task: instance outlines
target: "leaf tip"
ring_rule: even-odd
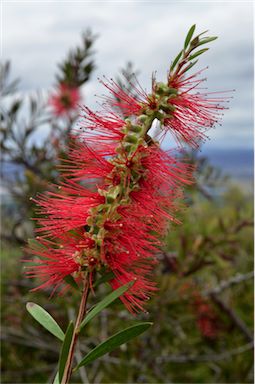
[[[27,302],[26,305],[26,309],[28,310],[34,307],[36,304],[32,302]]]

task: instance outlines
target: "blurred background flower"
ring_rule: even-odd
[[[71,113],[72,111],[77,110],[78,110],[79,106],[78,104],[81,99],[80,98],[79,89],[77,88],[72,88],[63,83],[64,84],[60,84],[56,92],[52,94],[49,100],[49,104],[51,105],[53,109],[53,113],[57,116],[67,115]]]

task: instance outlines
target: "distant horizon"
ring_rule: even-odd
[[[208,147],[205,151],[203,147],[199,152],[199,156],[205,156],[209,161],[211,165],[222,170],[222,172],[229,172],[229,176],[240,178],[242,173],[246,179],[253,177],[254,171],[254,167],[253,160],[254,150],[251,148],[237,148],[233,149],[229,148],[222,148]],[[2,172],[8,172],[13,173],[22,167],[22,165],[19,166],[5,163],[5,164],[2,163]],[[8,169],[5,170],[3,169],[4,167]]]

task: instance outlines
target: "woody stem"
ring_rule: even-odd
[[[80,325],[86,314],[86,308],[87,300],[89,292],[89,277],[87,273],[84,277],[83,286],[82,296],[79,309],[78,315],[76,321],[75,328],[73,334],[71,343],[68,356],[67,359],[63,376],[61,382],[61,384],[67,384],[69,381],[72,371],[72,365],[75,347],[80,329]]]

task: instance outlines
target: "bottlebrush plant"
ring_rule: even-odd
[[[212,41],[217,37],[204,37],[206,31],[194,37],[195,25],[193,25],[186,36],[184,47],[172,63],[165,82],[158,82],[153,76],[151,93],[147,94],[138,83],[132,83],[129,92],[112,80],[102,82],[111,94],[106,98],[101,112],[94,112],[87,107],[82,107],[80,129],[71,136],[68,150],[69,156],[61,162],[62,181],[60,185],[34,199],[38,209],[37,239],[30,241],[27,251],[36,257],[34,264],[27,267],[26,273],[28,277],[41,281],[35,289],[52,288],[52,293],[58,291],[62,293],[69,289],[78,290],[82,296],[75,326],[72,320],[65,333],[46,311],[36,304],[28,303],[27,308],[33,317],[63,342],[59,360],[58,371],[54,383],[68,383],[72,373],[143,332],[151,326],[150,322],[138,323],[117,333],[94,348],[72,369],[75,344],[83,327],[102,310],[119,297],[130,312],[145,311],[146,301],[158,290],[151,274],[157,262],[156,252],[158,253],[170,221],[177,222],[176,213],[182,197],[182,188],[192,183],[193,168],[178,157],[178,153],[183,143],[196,148],[206,139],[206,131],[220,120],[222,114],[224,97],[198,91],[203,80],[198,77],[202,71],[190,75],[189,71],[197,62],[196,58],[209,49],[199,47]],[[94,293],[98,284],[108,282],[114,291],[87,313],[87,300],[90,291]],[[171,132],[179,144],[177,150],[163,151],[159,146],[167,131]],[[161,132],[156,139],[151,137],[150,130],[154,122],[158,123]]]
[[[82,97],[86,92],[86,87],[96,66],[96,57],[94,48],[97,37],[92,31],[86,30],[82,34],[80,43],[72,48],[61,61],[55,74],[54,87],[47,96],[44,92],[29,92],[22,95],[19,88],[19,79],[13,80],[11,76],[11,62],[0,63],[0,96],[1,100],[0,113],[0,137],[1,159],[2,164],[1,173],[2,184],[8,192],[15,207],[15,212],[9,221],[7,204],[3,204],[7,221],[1,228],[1,236],[13,245],[15,243],[25,245],[33,230],[33,226],[30,219],[34,214],[34,204],[28,199],[36,193],[44,191],[48,185],[57,183],[59,175],[56,169],[59,157],[65,157],[65,152],[69,139],[69,135],[79,115],[79,107],[76,102],[82,103]],[[40,140],[36,139],[40,134]]]

